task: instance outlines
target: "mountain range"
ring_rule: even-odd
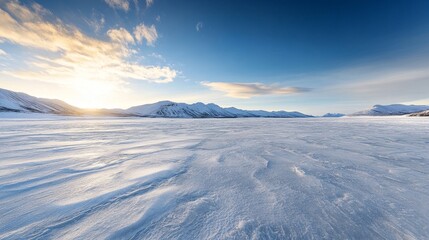
[[[346,114],[339,113],[326,113],[326,114],[321,117],[333,118],[346,116],[344,115]]]
[[[114,116],[154,117],[163,118],[228,118],[251,117],[280,118],[300,118],[313,117],[299,112],[251,110],[243,110],[232,107],[228,108],[223,108],[213,103],[205,104],[200,102],[192,104],[180,103],[169,101],[162,101],[155,103],[136,106],[126,109],[81,109],[68,104],[60,100],[40,98],[34,97],[24,93],[15,92],[0,88],[0,112],[25,112],[42,113],[64,115],[91,115]]]
[[[100,116],[141,117],[166,118],[236,118],[251,117],[274,118],[305,118],[313,116],[294,111],[291,112],[285,111],[244,110],[232,107],[224,108],[212,103],[206,104],[199,102],[191,104],[182,103],[178,103],[170,101],[164,101],[136,106],[126,109],[84,109],[73,106],[61,100],[53,99],[38,98],[24,93],[16,92],[0,88],[0,112],[12,112],[41,113],[63,115],[86,116]],[[429,116],[429,106],[425,105],[414,105],[393,104],[389,105],[374,105],[371,109],[360,111],[347,116],[392,116],[396,115],[425,116]],[[338,113],[329,113],[322,116],[325,117],[341,117],[346,115]]]
[[[362,111],[357,112],[350,115],[348,116],[386,116],[405,115],[410,114],[417,113],[429,110],[429,106],[425,105],[412,105],[396,104],[393,104],[389,105],[375,105],[370,109]]]

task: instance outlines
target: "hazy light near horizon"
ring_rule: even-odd
[[[10,77],[31,81],[36,88],[39,81],[57,85],[61,88],[70,89],[78,94],[67,100],[83,107],[103,107],[113,92],[125,89],[130,79],[159,83],[171,83],[177,74],[175,70],[167,66],[160,66],[146,65],[130,60],[136,53],[137,43],[142,43],[144,39],[148,45],[153,45],[158,38],[154,24],[149,27],[141,23],[135,27],[134,36],[129,33],[126,29],[122,28],[107,30],[106,34],[111,41],[97,39],[87,35],[75,26],[64,23],[52,13],[37,3],[26,6],[17,1],[6,1],[3,5],[5,10],[0,9],[0,38],[12,44],[26,48],[30,51],[34,51],[34,55],[30,57],[18,67],[5,69],[2,73]],[[55,21],[48,20],[53,17]]]

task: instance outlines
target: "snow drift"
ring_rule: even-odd
[[[125,118],[81,118],[61,117],[64,119],[28,120],[0,120],[0,239],[429,239],[429,157],[427,147],[429,126],[426,118],[318,118],[294,119],[225,119],[221,120]]]

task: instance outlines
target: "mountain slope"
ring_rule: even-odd
[[[327,113],[325,114],[321,117],[325,117],[329,118],[327,117],[334,118],[341,117],[345,116],[345,114],[337,113]]]
[[[155,103],[142,105],[133,107],[126,110],[129,114],[134,114],[145,117],[156,117],[179,118],[218,118],[235,117],[235,116],[217,105],[213,104],[194,103],[194,104],[177,103],[169,101],[163,101]]]
[[[372,109],[361,111],[350,115],[353,116],[384,116],[399,115],[403,115],[429,110],[429,106],[425,105],[409,105],[397,104],[394,104],[390,105],[374,105]]]
[[[78,114],[81,112],[79,108],[74,107],[62,101],[54,99],[49,99],[39,98],[28,95],[24,93],[15,92],[0,88],[0,112],[24,112],[45,113],[54,114],[71,115]]]
[[[250,112],[252,114],[257,116],[258,117],[277,118],[298,118],[313,117],[299,112],[293,111],[294,112],[280,111],[273,111],[255,110],[250,110],[252,111],[247,111]]]
[[[423,116],[428,117],[429,115],[429,110],[427,110],[425,111],[419,112],[411,114],[409,115],[412,116]]]
[[[193,104],[179,103],[168,101],[163,101],[155,103],[132,107],[126,110],[129,114],[133,114],[145,117],[155,117],[178,118],[227,118],[250,117],[288,118],[303,117],[311,117],[311,116],[296,112],[277,111],[273,112],[259,110],[253,111],[237,109],[232,107],[228,108],[223,108],[215,104],[209,103],[211,104],[197,103]]]

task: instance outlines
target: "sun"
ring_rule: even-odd
[[[94,108],[104,108],[109,105],[109,103],[113,98],[113,94],[117,87],[114,83],[106,81],[86,80],[78,80],[73,83],[72,87],[74,92],[75,92],[75,96],[72,102],[78,107],[91,109]]]

